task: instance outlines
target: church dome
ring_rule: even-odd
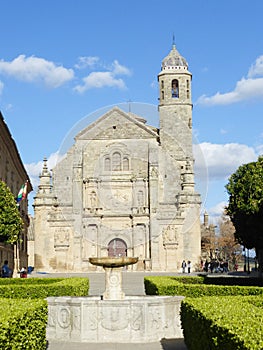
[[[184,57],[182,57],[175,47],[175,45],[173,45],[172,49],[168,55],[163,59],[162,64],[162,69],[178,68],[179,67],[185,69],[189,68],[188,67],[188,64]]]

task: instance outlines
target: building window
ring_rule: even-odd
[[[171,89],[172,98],[179,98],[179,83],[177,79],[173,79],[175,80],[172,80],[172,84]]]
[[[106,171],[110,171],[111,169],[110,160],[111,159],[107,157],[106,159],[105,157],[104,164],[104,168]]]
[[[104,159],[104,171],[128,171],[130,168],[130,160],[128,156],[122,156],[121,152],[118,152],[116,151],[111,154],[113,155],[107,155]]]
[[[115,171],[120,171],[121,169],[121,154],[118,152],[114,152],[112,156],[112,170]]]
[[[163,90],[164,86],[164,81],[162,79],[161,83],[161,87]]]
[[[125,171],[129,170],[129,159],[126,157],[124,157],[123,160],[123,170]]]

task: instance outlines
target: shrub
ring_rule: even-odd
[[[205,284],[224,285],[229,285],[248,286],[263,286],[263,280],[262,278],[246,276],[239,277],[231,276],[225,276],[227,277],[221,276],[217,276],[213,275],[215,276],[205,276],[203,280],[204,285]]]
[[[10,350],[35,349],[46,349],[46,337],[45,335],[47,319],[47,304],[45,300],[37,299],[39,300],[30,300],[18,299],[14,300],[10,299],[0,298],[0,312],[1,316],[0,323],[0,349]]]
[[[17,279],[0,279],[0,297],[11,298],[21,298],[25,299],[30,298],[32,299],[37,298],[45,298],[49,296],[88,296],[89,282],[87,278],[77,278],[39,278]]]
[[[245,297],[237,296],[235,297],[217,297],[191,298],[186,298],[181,305],[181,320],[186,344],[189,350],[200,350],[207,349],[230,350],[234,349],[241,350],[258,350],[263,348],[263,342],[262,338],[263,328],[263,296],[251,297]]]
[[[181,283],[180,278],[176,278],[168,276],[152,276],[144,278],[145,284],[145,288],[146,294],[151,295],[180,295],[188,297],[216,296],[241,295],[263,295],[263,289],[259,287],[250,287],[232,286],[212,285],[200,284],[201,279],[197,279],[198,284]],[[191,283],[195,282],[192,278]]]

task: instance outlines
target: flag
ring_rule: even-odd
[[[21,187],[20,191],[19,192],[16,200],[17,202],[18,203],[26,198],[27,192],[27,180]]]

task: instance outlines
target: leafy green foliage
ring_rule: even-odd
[[[218,349],[230,350],[234,349],[241,350],[257,350],[263,348],[263,341],[262,337],[263,329],[263,310],[262,306],[263,300],[263,296],[251,297],[244,297],[239,296],[235,297],[208,297],[192,299],[187,297],[181,304],[181,318],[185,341],[186,345],[189,350]]]
[[[48,310],[45,298],[49,296],[88,296],[89,282],[88,278],[29,278],[27,279],[0,279],[0,349],[11,350],[17,350],[46,349],[46,329]]]
[[[45,334],[47,319],[47,302],[41,299],[35,300],[26,300],[22,299],[16,300],[1,298],[0,301],[0,327],[1,331],[0,334],[0,349],[10,350],[39,349],[46,349],[46,338]]]
[[[235,227],[235,236],[239,242],[248,248],[263,249],[263,157],[259,157],[258,162],[253,162],[240,166],[234,174],[233,173],[229,179],[229,183],[225,186],[229,195],[229,204],[227,208],[227,213],[230,217]]]
[[[208,296],[249,295],[263,295],[263,290],[261,287],[247,286],[242,287],[237,285],[223,285],[203,284],[204,278],[200,277],[191,277],[189,281],[191,282],[187,284],[187,277],[184,277],[180,282],[180,278],[176,277],[166,276],[152,276],[150,277],[145,277],[144,281],[145,283],[145,290],[147,295],[170,295],[172,296],[177,295],[195,298],[197,297]],[[192,284],[196,278],[197,284]]]
[[[87,278],[30,278],[26,279],[0,279],[0,297],[11,298],[23,298],[27,299],[44,298],[51,296],[87,296],[89,288],[89,282]]]
[[[0,181],[0,241],[3,242],[12,244],[17,242],[19,239],[19,235],[23,227],[23,222],[18,210],[15,199],[13,195],[7,185],[2,181]]]

